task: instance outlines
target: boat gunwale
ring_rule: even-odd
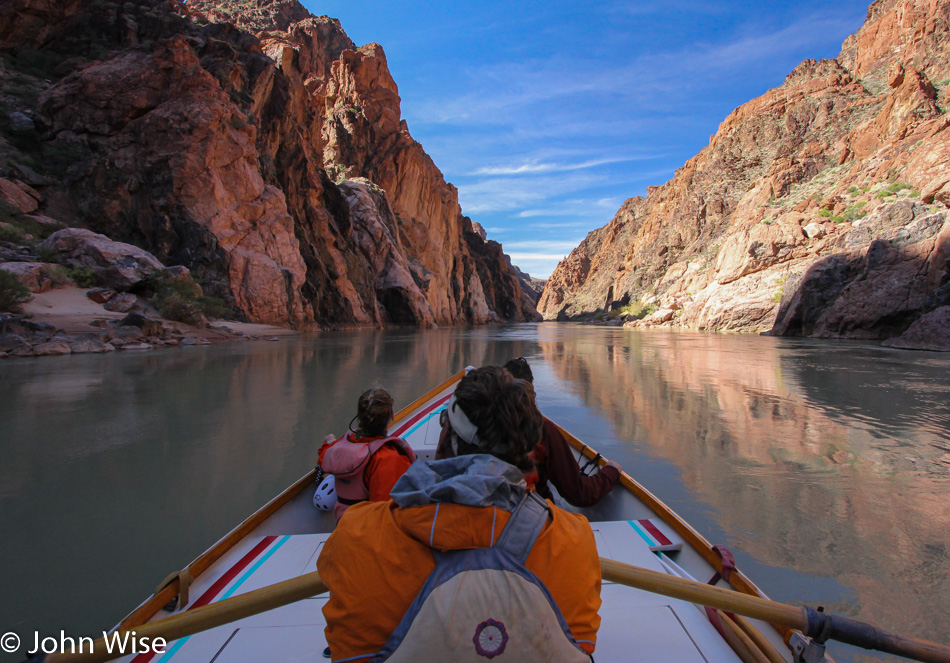
[[[620,470],[620,483],[648,508],[655,513],[680,536],[694,550],[721,575],[723,570],[721,557],[714,551],[711,543],[670,507],[625,471]],[[598,462],[598,467],[602,467],[610,460],[555,422],[555,425],[572,447],[584,457]],[[764,598],[769,598],[760,588],[739,569],[735,568],[731,572],[726,582],[734,589],[743,593]],[[798,632],[781,625],[768,624],[778,632],[788,647],[791,634]]]

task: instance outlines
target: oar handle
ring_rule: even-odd
[[[840,616],[818,612],[810,608],[795,607],[760,597],[753,596],[642,568],[607,559],[601,557],[603,579],[648,591],[734,613],[773,624],[800,630],[808,636],[823,641],[831,639],[928,663],[950,663],[950,647],[940,644],[897,634]]]
[[[604,558],[600,558],[603,579],[659,594],[738,614],[770,623],[804,631],[807,622],[802,608],[783,604],[758,596],[754,596],[676,576],[643,568]]]

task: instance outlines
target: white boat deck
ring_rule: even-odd
[[[597,663],[641,661],[722,662],[739,660],[698,606],[614,583],[604,583],[602,590],[601,625],[594,657]],[[316,570],[316,561],[334,523],[333,515],[315,510],[311,504],[312,490],[304,490],[196,578],[190,589],[190,603],[185,610],[257,589]],[[248,663],[264,661],[314,663],[321,660],[325,645],[323,608],[326,596],[309,599],[169,643],[164,654],[130,656],[120,660],[138,663]],[[596,513],[608,513],[623,519],[591,521],[600,556],[669,574],[658,553],[652,551],[642,528],[637,526],[634,519],[657,517],[631,494],[618,488]],[[439,413],[444,407],[449,390],[436,395],[391,431],[406,438],[423,458],[432,456],[439,436]],[[693,550],[684,545],[681,552],[664,553],[704,581],[713,569]],[[652,520],[672,539],[676,536],[659,521]],[[170,614],[161,610],[153,619],[164,618]],[[778,636],[772,631],[768,635],[774,642]]]
[[[601,624],[595,658],[598,662],[621,661],[734,661],[739,660],[710,624],[701,609],[691,604],[605,581],[602,591]],[[320,654],[326,646],[323,630],[326,623],[321,612],[326,597],[316,597],[251,617],[170,643],[165,655],[129,657],[122,660],[141,662],[156,661],[235,663],[270,660],[287,662],[320,660]],[[221,600],[313,571],[322,546],[329,533],[272,535],[248,537],[214,564],[191,586],[192,606]],[[658,571],[667,572],[659,558],[627,521],[593,523],[599,555]]]

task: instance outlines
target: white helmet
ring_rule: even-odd
[[[315,492],[313,498],[313,504],[315,508],[326,511],[333,510],[337,502],[337,495],[335,491],[335,477],[331,474],[327,474],[323,478]]]

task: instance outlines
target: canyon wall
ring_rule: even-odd
[[[41,203],[38,214],[147,249],[166,265],[186,265],[208,294],[222,298],[241,316],[253,321],[307,327],[474,324],[535,319],[538,315],[496,242],[484,242],[461,211],[456,192],[401,121],[399,92],[380,45],[355,46],[335,19],[311,16],[296,0],[146,0],[127,4],[111,0],[13,0],[0,9],[0,38],[3,115],[19,113],[33,124],[18,132],[8,123],[0,128],[0,178],[34,188]]]
[[[946,211],[950,203],[950,114],[949,3],[932,0],[879,0],[871,5],[865,26],[846,40],[837,59],[802,62],[781,86],[740,107],[726,118],[708,144],[664,185],[649,187],[647,196],[628,199],[607,225],[593,232],[556,268],[537,306],[545,319],[572,319],[628,303],[653,313],[628,325],[666,325],[710,330],[761,331],[779,334],[886,339],[904,347],[950,347],[950,338],[925,338],[909,329],[938,329],[950,310],[950,227]]]

